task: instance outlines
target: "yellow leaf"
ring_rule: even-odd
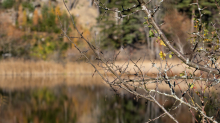
[[[160,51],[159,55],[162,60],[166,59],[166,54],[161,51]]]
[[[192,89],[194,86],[193,82],[192,84],[189,84],[189,87]]]
[[[191,99],[191,100],[194,105],[194,102],[192,98]]]
[[[160,45],[166,46],[164,42],[161,40],[160,41]]]
[[[172,55],[170,53],[169,58],[172,58]]]
[[[180,73],[180,77],[184,76],[184,73]]]

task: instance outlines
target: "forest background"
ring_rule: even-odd
[[[61,71],[62,67],[73,61],[84,61],[84,59],[80,57],[81,55],[62,34],[60,25],[64,25],[64,28],[71,37],[77,37],[77,33],[72,26],[68,15],[61,0],[0,0],[0,57],[2,66],[9,66],[12,68],[19,66],[19,70],[9,70],[8,67],[3,68],[1,73],[4,74],[12,73],[16,71],[25,71],[24,68],[29,69],[33,64],[28,65],[22,61],[26,61],[34,62],[39,61],[50,69],[56,65],[57,67],[55,71]],[[78,27],[84,34],[96,47],[98,46],[104,52],[106,57],[111,57],[115,52],[124,49],[127,51],[132,59],[139,59],[142,55],[151,60],[160,59],[160,53],[163,44],[158,39],[153,36],[155,34],[150,29],[151,27],[144,25],[145,19],[143,18],[144,14],[142,13],[135,13],[127,18],[117,20],[120,15],[109,13],[99,8],[92,4],[92,0],[69,0],[67,4],[71,12]],[[162,29],[170,40],[173,41],[173,45],[180,49],[181,49],[181,45],[187,44],[190,39],[188,33],[193,32],[196,27],[194,25],[193,15],[197,13],[195,7],[190,5],[194,0],[166,0],[160,7],[160,11],[155,14],[154,17],[156,22],[161,24]],[[205,8],[203,12],[206,13],[203,17],[207,27],[207,32],[211,27],[209,22],[214,22],[219,28],[219,14],[214,0],[200,0],[200,5]],[[110,8],[115,7],[121,10],[126,9],[136,4],[128,0],[116,1],[118,0],[100,0]],[[95,58],[87,46],[78,38],[73,38],[73,40],[81,49],[82,47],[92,61]],[[122,53],[116,58],[120,61],[128,60],[127,56]],[[155,7],[160,0],[155,0],[151,2],[150,6]],[[174,54],[169,54],[171,60],[176,58],[171,56]],[[8,60],[13,60],[13,62],[8,62]],[[52,65],[48,62],[55,63]],[[178,41],[173,40],[178,38]]]

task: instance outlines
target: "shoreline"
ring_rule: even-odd
[[[57,63],[53,61],[34,61],[14,60],[1,60],[0,63],[0,77],[5,76],[41,76],[62,75],[85,75],[94,74],[95,69],[89,64],[85,62],[75,62]],[[147,60],[145,61],[137,64],[143,72],[143,74],[150,75],[154,75],[158,73],[158,68],[162,68],[162,71],[166,67],[167,67],[165,62],[157,61],[154,62],[156,66],[157,67],[152,67],[152,62]],[[138,69],[135,65],[126,61],[117,61],[116,60],[115,65],[120,67],[120,68],[124,69],[127,67],[128,74],[135,74],[135,72],[139,70]],[[169,65],[175,65],[179,64],[180,65],[175,67],[167,74],[173,75],[181,73],[187,66],[176,60],[172,60],[168,61]],[[97,68],[102,74],[105,72],[102,67],[98,67],[95,62],[94,64],[95,64]],[[106,72],[106,74],[110,75],[111,73],[110,72]],[[120,74],[118,71],[117,72]]]

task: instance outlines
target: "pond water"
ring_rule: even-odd
[[[137,99],[132,95],[123,91],[121,91],[117,94],[109,88],[106,84],[102,82],[101,78],[97,76],[92,77],[91,75],[85,75],[83,76],[50,76],[40,77],[34,76],[30,77],[20,76],[16,76],[1,77],[0,86],[1,101],[0,112],[0,123],[143,123],[148,121],[163,113],[155,104],[143,99]],[[187,107],[181,106],[177,110],[172,112],[177,119],[181,122],[192,122],[194,121]],[[165,108],[169,109],[174,101],[175,100],[169,99],[164,103],[165,98],[161,96],[157,96],[158,100],[165,105]],[[154,121],[157,123],[172,123],[172,120],[166,116]]]

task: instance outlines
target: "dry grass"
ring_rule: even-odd
[[[144,74],[148,75],[153,76],[157,75],[160,71],[163,72],[163,70],[167,69],[168,68],[166,62],[164,61],[155,61],[153,62],[156,67],[152,67],[153,65],[151,61],[149,60],[145,60],[144,62],[140,61],[137,64],[138,67],[142,70],[143,74]],[[174,65],[180,64],[179,65],[172,68],[168,73],[168,75],[173,76],[178,74],[185,70],[186,67],[188,67],[179,60],[168,60],[168,62],[167,62],[170,68],[173,64]],[[131,74],[136,72],[139,71],[138,69],[133,63],[129,62],[128,69],[126,70],[130,71]],[[115,64],[120,66],[124,66],[122,67],[125,68],[127,64],[127,61],[126,63],[121,61],[122,62],[116,62]],[[136,62],[135,60],[134,62]]]
[[[80,62],[68,62],[64,64],[57,63],[52,61],[36,61],[38,62],[33,61],[15,60],[3,60],[1,61],[0,62],[0,76],[31,76],[60,75],[64,75],[83,74],[93,74],[95,69],[89,64],[84,62],[78,63]],[[152,68],[152,64],[151,61],[147,61],[143,62],[139,62],[136,64],[140,67],[144,74],[150,75],[158,73],[159,71],[156,67]],[[184,65],[178,65],[180,66],[174,68],[171,73],[174,74],[180,73],[184,70],[186,66]],[[127,69],[131,74],[139,70],[130,62]],[[160,68],[164,69],[166,63],[164,62],[157,61],[153,63],[155,63],[157,67],[162,67]],[[128,64],[123,61],[118,61],[114,64],[121,66],[123,66],[124,69],[127,65]],[[176,60],[172,60],[167,63],[174,65],[182,62]],[[103,74],[103,70],[100,69],[102,68],[96,67],[102,72]]]
[[[0,87],[4,88],[13,89],[35,87],[45,86],[52,87],[60,84],[77,85],[83,85],[90,86],[98,84],[99,85],[103,85],[103,82],[101,78],[97,73],[92,77],[93,72],[94,74],[94,68],[87,63],[68,62],[64,65],[50,61],[40,61],[36,62],[32,61],[14,60],[5,60],[0,62]],[[154,67],[152,69],[152,63],[146,60],[143,64],[140,62],[136,65],[140,66],[142,65],[141,69],[144,74],[150,75],[154,74],[155,75],[160,71]],[[180,65],[171,70],[174,75],[181,72],[185,69],[186,65]],[[138,70],[135,67],[133,63],[129,63],[128,68],[131,74]],[[162,67],[163,70],[165,66],[165,62],[160,63],[159,61],[155,61],[156,67]],[[114,63],[120,66],[124,65],[123,68],[125,68],[127,64],[122,61]],[[180,63],[182,63],[178,61],[169,61],[168,64],[173,65]],[[149,84],[148,87],[151,88],[155,88],[155,84]],[[161,85],[163,89],[169,89],[168,85],[166,88]],[[188,88],[187,84],[180,87]],[[108,79],[113,79],[110,74]],[[103,74],[103,70],[100,69]],[[130,76],[131,78],[136,76]],[[132,69],[135,68],[136,70]]]
[[[99,75],[96,75],[92,77],[92,75],[69,75],[65,76],[61,75],[57,75],[55,76],[45,76],[41,77],[37,76],[15,76],[17,77],[11,76],[6,76],[0,77],[0,88],[4,89],[5,90],[21,90],[29,88],[35,88],[48,87],[52,88],[56,86],[62,85],[73,86],[93,87],[97,87],[108,86],[101,78]],[[175,88],[175,92],[179,92],[179,87],[183,90],[187,90],[189,85],[181,80],[178,80],[176,81],[177,83],[182,82]],[[164,83],[159,84],[158,86],[159,90],[164,91],[170,91],[170,89],[168,85],[163,82]],[[201,84],[203,89],[206,87],[206,83],[196,82],[194,88],[195,86],[195,91],[199,91],[201,88]],[[156,88],[156,84],[146,84],[147,88],[151,89],[155,89]],[[212,91],[219,92],[215,87],[213,87],[208,90],[205,91],[207,92]],[[192,80],[188,80],[187,82],[192,84]]]
[[[41,75],[39,76],[46,75],[56,75],[61,74],[65,75],[76,74],[90,74],[94,72],[94,68],[90,65],[86,63],[83,63],[69,62],[65,64],[66,65],[62,64],[56,63],[52,61],[38,61],[36,62],[32,61],[14,60],[3,60],[5,61],[0,61],[0,76],[5,75],[21,76],[19,75],[26,76],[36,76]]]

